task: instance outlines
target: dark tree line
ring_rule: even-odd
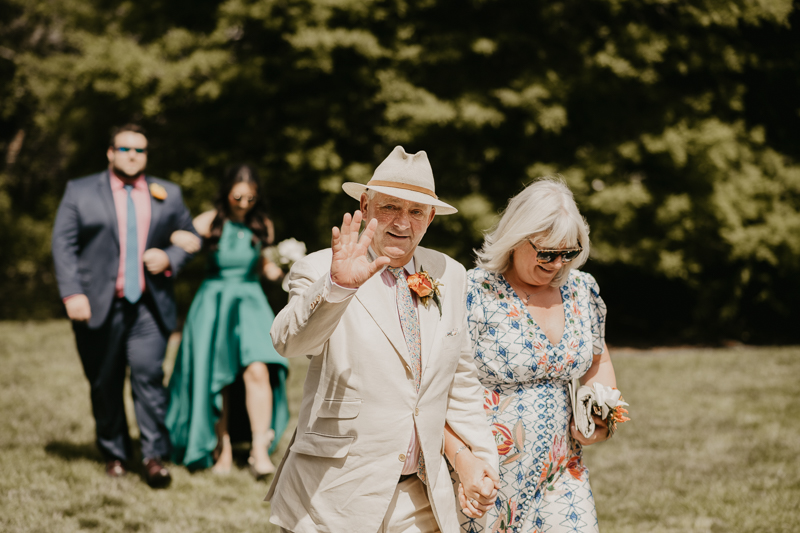
[[[181,184],[193,213],[209,208],[224,166],[246,160],[262,172],[279,238],[297,237],[314,250],[328,244],[330,226],[355,204],[340,191],[342,181],[364,181],[395,144],[429,153],[440,195],[460,208],[460,214],[435,221],[425,242],[471,265],[472,252],[509,198],[538,175],[563,174],[592,228],[593,255],[586,269],[596,274],[612,314],[609,335],[612,342],[798,342],[793,310],[800,286],[800,5],[788,0],[603,0],[516,2],[506,0],[372,1],[259,0],[131,2],[99,0],[0,0],[0,150],[0,318],[59,317],[60,309],[49,254],[49,237],[55,210],[67,180],[102,169],[108,129],[119,122],[141,121],[151,133],[150,172]],[[197,259],[178,286],[185,307],[204,267]],[[273,288],[268,291],[276,307],[283,296]]]

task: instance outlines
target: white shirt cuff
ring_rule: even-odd
[[[357,292],[357,288],[349,288],[343,287],[333,282],[329,271],[329,274],[326,280],[326,284],[327,294],[326,301],[330,303],[338,303],[343,301]]]

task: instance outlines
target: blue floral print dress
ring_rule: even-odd
[[[527,533],[598,532],[598,525],[588,471],[583,464],[580,445],[570,435],[571,406],[568,385],[573,378],[583,376],[592,365],[593,354],[603,353],[606,309],[595,280],[589,273],[573,270],[560,288],[565,318],[563,337],[554,346],[529,314],[524,304],[502,275],[477,268],[468,272],[467,304],[469,327],[476,350],[475,360],[485,392],[484,407],[495,437],[500,457],[500,487],[495,507],[487,513],[486,530],[478,523],[461,514],[462,530],[466,532],[502,532]]]

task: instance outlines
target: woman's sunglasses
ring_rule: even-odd
[[[554,262],[560,255],[563,263],[568,263],[575,259],[582,251],[582,246],[575,249],[559,250],[551,250],[539,249],[534,245],[532,241],[528,240],[529,243],[537,254],[537,258],[536,259],[539,264],[545,264]]]

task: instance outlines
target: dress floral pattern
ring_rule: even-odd
[[[461,513],[462,530],[466,532],[541,533],[586,533],[599,531],[587,468],[583,465],[580,445],[572,439],[569,430],[571,411],[568,389],[569,381],[586,373],[591,366],[593,354],[603,353],[606,307],[599,295],[597,283],[590,274],[574,270],[560,288],[565,316],[564,334],[554,346],[529,314],[524,304],[502,275],[476,268],[468,272],[467,308],[470,332],[476,349],[475,360],[485,392],[484,407],[495,437],[500,457],[500,488],[495,506],[487,514],[486,528]]]

